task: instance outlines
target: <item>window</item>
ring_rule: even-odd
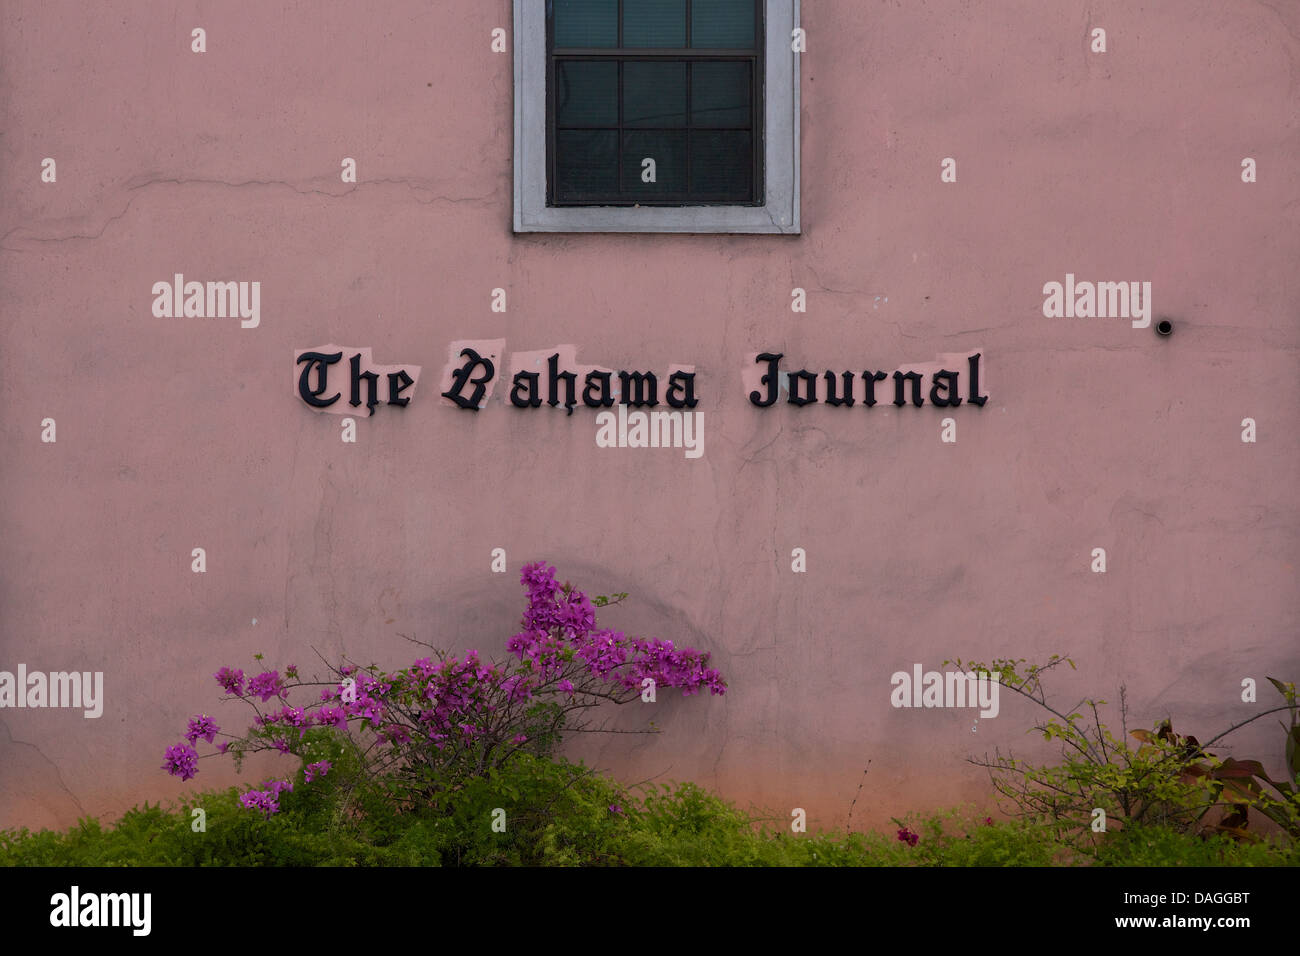
[[[757,145],[761,140],[761,25],[761,0],[552,0],[548,4],[548,205],[671,205],[721,203],[761,204],[762,174]]]
[[[791,35],[798,22],[798,0],[515,0],[515,231],[798,233],[798,55],[792,51]]]

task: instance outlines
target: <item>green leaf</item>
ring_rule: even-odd
[[[1283,697],[1286,697],[1288,702],[1295,702],[1296,689],[1294,684],[1285,684],[1276,678],[1269,678],[1269,683],[1273,685]]]

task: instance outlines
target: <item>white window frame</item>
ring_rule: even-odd
[[[799,25],[800,0],[767,0],[764,69],[764,206],[725,205],[616,207],[610,206],[548,207],[546,203],[546,0],[513,0],[514,40],[514,232],[757,233],[800,234],[800,62],[800,55],[792,50],[792,33]]]

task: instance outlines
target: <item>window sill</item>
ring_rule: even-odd
[[[800,233],[798,221],[791,222],[789,212],[776,213],[765,207],[741,206],[641,207],[545,207],[528,216],[522,216],[517,204],[514,232],[585,232],[598,233],[621,232],[781,234],[796,235]]]

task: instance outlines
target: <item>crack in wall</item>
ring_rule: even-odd
[[[53,768],[60,787],[66,792],[77,808],[79,813],[83,817],[88,816],[83,806],[64,780],[59,766],[47,756],[43,752],[39,746],[30,742],[18,740],[12,736],[12,733],[4,721],[0,721],[0,727],[4,727],[10,743],[30,747]]]
[[[138,182],[128,181],[125,189],[132,192],[160,185],[189,186],[193,185],[216,186],[237,189],[253,186],[279,186],[287,188],[300,195],[320,195],[339,199],[346,198],[364,187],[379,185],[404,185],[414,193],[432,190],[423,180],[404,178],[373,179],[353,184],[338,192],[314,188],[301,188],[293,183],[280,180],[248,180],[237,182],[215,179],[195,179],[153,178]],[[18,239],[24,242],[59,243],[82,239],[93,240],[102,237],[109,226],[122,218],[129,212],[136,197],[131,196],[121,212],[108,218],[98,232],[92,234],[76,233],[64,236],[26,235]],[[423,206],[441,202],[453,204],[491,202],[497,199],[496,192],[480,196],[455,197],[437,194],[426,199],[415,196],[415,201]],[[33,227],[24,225],[15,227],[0,236],[0,251],[24,251],[18,247],[4,245],[10,237]]]

